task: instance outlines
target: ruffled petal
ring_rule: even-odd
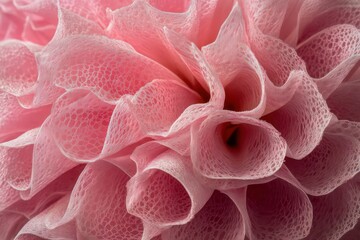
[[[6,173],[5,178],[6,182],[13,188],[17,190],[22,190],[26,189],[29,184],[29,180],[31,176],[32,165],[32,161],[33,145],[37,135],[40,129],[34,129],[27,132],[15,139],[11,141],[0,144],[1,160],[4,164],[3,168]]]
[[[51,134],[49,127],[49,119],[47,119],[42,126],[34,141],[33,152],[28,154],[31,154],[31,170],[31,174],[30,178],[26,180],[27,185],[22,187],[21,190],[22,190],[21,195],[23,199],[30,199],[37,193],[43,189],[49,184],[57,178],[68,171],[73,168],[78,164],[70,160],[63,155],[57,146]]]
[[[291,100],[285,105],[279,109],[263,117],[263,119],[272,124],[282,135],[286,141],[288,146],[287,156],[297,159],[301,159],[312,151],[318,144],[322,138],[322,135],[331,118],[331,115],[324,99],[318,91],[314,82],[307,76],[304,73],[297,89]]]
[[[318,0],[314,1],[310,0],[306,0],[303,5],[299,14],[299,42],[303,41],[309,37],[321,31],[326,28],[337,25],[342,24],[350,24],[356,27],[360,27],[360,22],[358,16],[360,12],[360,5],[358,1],[354,0],[335,0],[330,2],[325,0]]]
[[[32,217],[21,229],[17,235],[15,239],[18,240],[25,239],[30,236],[37,236],[42,238],[40,239],[54,239],[58,238],[77,239],[75,226],[73,222],[57,227],[50,227],[51,224],[62,217],[65,211],[69,201],[69,193],[63,197],[38,214]]]
[[[74,160],[90,160],[95,158],[101,153],[106,135],[108,126],[114,107],[115,106],[105,103],[99,99],[93,94],[83,90],[75,90],[70,92],[69,92],[58,99],[52,110],[50,128],[55,141],[65,155]]]
[[[302,239],[309,234],[312,223],[313,211],[311,203],[306,194],[289,183],[279,179],[260,185],[252,185],[247,187],[246,201],[247,207],[247,212],[250,222],[250,239],[275,239],[279,240],[284,239]]]
[[[36,45],[26,44],[22,42],[18,41],[6,41],[0,43],[0,66],[1,64],[0,78],[1,90],[7,92],[16,96],[20,96],[26,94],[31,90],[35,83],[38,75],[37,66],[34,54],[34,52],[40,50],[40,47]]]
[[[15,7],[19,12],[17,15],[18,23],[22,25],[22,29],[20,37],[15,38],[42,45],[46,45],[50,41],[53,36],[56,29],[57,21],[57,9],[55,1],[49,0],[36,0],[32,1],[22,0],[14,0],[13,3]]]
[[[139,217],[148,223],[154,224],[163,227],[187,223],[192,219],[197,212],[201,209],[212,194],[212,190],[200,185],[194,175],[190,165],[190,159],[181,156],[170,150],[164,150],[160,147],[148,155],[155,156],[152,160],[148,156],[146,160],[138,158],[134,161],[146,167],[139,171],[128,183],[127,206],[129,213]],[[145,161],[150,161],[147,165]],[[156,154],[160,151],[159,155]]]
[[[187,82],[188,85],[202,96],[203,100],[208,102],[198,104],[194,104],[187,108],[177,120],[172,127],[172,131],[175,132],[182,129],[192,123],[205,116],[215,109],[222,109],[224,105],[225,93],[222,85],[216,74],[214,73],[201,52],[194,44],[190,42],[180,35],[167,29],[165,29],[167,39],[171,45],[173,53],[176,54],[193,76],[191,81]]]
[[[237,111],[252,111],[261,116],[265,107],[265,91],[264,87],[265,77],[260,65],[251,51],[246,45],[241,42],[246,38],[244,27],[242,23],[243,19],[239,5],[237,3],[233,8],[230,14],[222,26],[216,41],[202,48],[202,51],[222,83],[225,89],[225,108]]]
[[[161,236],[161,240],[184,240],[193,239],[202,240],[213,239],[236,240],[244,239],[245,231],[244,221],[238,208],[233,201],[229,197],[222,193],[215,191],[204,207],[199,211],[191,221],[184,225],[174,226],[168,230],[164,231]]]
[[[0,29],[3,29],[0,33],[0,38],[1,40],[12,39],[21,39],[21,35],[23,31],[24,26],[23,23],[25,17],[23,13],[15,8],[12,1],[3,1],[1,2],[0,3]]]
[[[59,39],[64,38],[68,36],[80,34],[89,35],[104,35],[105,33],[101,27],[95,23],[75,13],[63,8],[59,7],[58,12],[58,25],[54,36],[52,41],[55,41]]]
[[[302,186],[307,193],[313,195],[321,195],[328,194],[336,188],[343,184],[357,174],[360,170],[360,124],[354,122],[342,121],[338,121],[326,129],[323,138],[317,147],[307,156],[300,160],[294,160],[290,159],[286,160],[286,165]]]
[[[68,207],[67,214],[75,214],[78,232],[86,239],[90,239],[94,238],[101,239],[139,239],[143,231],[143,225],[141,220],[131,215],[127,212],[125,207],[126,189],[126,182],[130,179],[127,175],[119,169],[109,164],[99,162],[86,167],[73,191],[71,199],[72,206]]]
[[[172,56],[168,51],[163,29],[165,27],[175,31],[200,46],[204,45],[215,39],[218,30],[231,9],[232,5],[232,1],[202,1],[176,1],[176,3],[160,1],[136,1],[128,7],[109,12],[111,20],[107,30],[112,37],[123,40],[132,44],[137,51],[153,59],[176,72],[178,67]],[[175,4],[181,11],[173,12]]]
[[[264,1],[258,0],[243,0],[244,10],[247,15],[249,23],[249,27],[255,27],[260,29],[264,34],[269,35],[276,37],[279,37],[281,28],[284,22],[288,7],[289,8],[291,7],[287,5],[295,4],[297,1],[277,0],[268,0]]]
[[[359,80],[344,82],[331,94],[327,100],[327,103],[331,111],[340,119],[353,121],[360,122],[360,112],[357,110],[360,109],[360,101],[358,101],[359,97],[360,87],[360,77]]]
[[[279,39],[264,34],[256,28],[249,30],[249,44],[255,55],[259,61],[261,65],[265,70],[270,79],[275,86],[281,86],[286,83],[290,73],[295,70],[306,70],[306,66],[304,62],[298,55],[295,49],[285,43]]]
[[[222,179],[225,185],[228,180],[250,180],[262,178],[270,176],[281,167],[286,153],[286,145],[284,139],[281,138],[279,133],[270,125],[265,122],[255,119],[225,111],[220,111],[211,115],[193,132],[191,149],[192,159],[195,169],[203,176],[210,179]]]
[[[0,227],[1,237],[4,239],[14,239],[18,231],[20,230],[21,226],[25,224],[27,220],[23,215],[15,213],[9,212],[1,212],[0,215]]]
[[[133,48],[123,42],[106,38],[101,36],[95,36],[77,35],[68,37],[53,42],[46,47],[39,58],[40,64],[47,66],[51,66],[49,78],[56,84],[66,89],[81,88],[90,90],[97,94],[100,98],[106,101],[115,101],[125,94],[133,94],[142,86],[154,79],[178,79],[178,77],[159,64],[133,51]]]
[[[37,108],[30,109],[26,109],[21,106],[16,98],[12,95],[4,92],[0,92],[0,102],[1,106],[0,117],[0,142],[8,141],[18,136],[27,131],[40,126],[45,119],[50,113],[50,106],[45,106]]]
[[[359,182],[354,181],[350,181],[343,185],[328,195],[317,197],[310,197],[311,202],[314,210],[314,216],[312,228],[309,235],[306,240],[324,239],[331,240],[335,240],[340,239],[343,235],[354,227],[360,217],[359,201],[360,195],[360,186]]]
[[[84,166],[80,165],[80,166],[75,167],[60,175],[55,179],[51,179],[50,181],[46,182],[46,186],[40,190],[30,198],[22,198],[7,208],[6,211],[17,213],[22,215],[29,219],[33,217],[38,214],[58,200],[63,197],[73,189],[76,182]],[[19,194],[23,195],[23,191]]]
[[[96,0],[93,1],[79,0],[75,2],[71,0],[59,0],[59,7],[66,9],[83,17],[86,18],[104,28],[108,25],[109,21],[107,14],[107,10],[121,8],[131,4],[134,0],[112,0],[108,1]]]
[[[140,239],[143,231],[143,225],[141,220],[127,213],[125,206],[126,183],[130,178],[121,170],[108,163],[100,162],[88,164],[80,176],[71,194],[64,197],[49,208],[34,218],[21,230],[20,234],[29,233],[35,234],[45,238],[66,236],[71,239]]]
[[[132,99],[132,109],[133,113],[138,120],[141,129],[149,135],[166,135],[169,130],[171,133],[171,127],[184,111],[188,107],[193,104],[196,104],[202,102],[201,98],[198,94],[179,82],[170,80],[155,80],[140,89],[134,96]]]
[[[349,25],[338,25],[325,29],[318,33],[299,45],[297,48],[298,53],[306,63],[309,74],[313,77],[318,79],[315,80],[319,87],[319,89],[326,99],[335,90],[346,76],[360,59],[360,33],[356,27]]]

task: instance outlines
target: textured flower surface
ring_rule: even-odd
[[[37,239],[122,240],[297,240],[360,240],[360,63],[360,0],[0,0],[0,240],[32,240]]]

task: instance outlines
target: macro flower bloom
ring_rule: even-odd
[[[360,0],[40,0],[0,0],[0,239],[33,240],[37,239],[122,240],[298,240],[360,240],[360,63]]]

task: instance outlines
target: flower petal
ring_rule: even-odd
[[[317,78],[316,81],[319,86],[319,89],[323,94],[326,99],[331,94],[356,64],[360,58],[360,33],[356,27],[349,25],[338,25],[325,29],[318,33],[299,45],[297,49],[298,53],[306,63],[308,72],[312,77]]]
[[[245,233],[245,226],[240,211],[234,203],[229,197],[222,193],[215,191],[204,207],[199,211],[191,221],[184,225],[174,226],[161,234],[161,239],[166,240],[182,240],[195,239],[200,240],[215,239],[238,240],[244,239]]]
[[[0,102],[2,107],[0,117],[0,140],[1,142],[9,140],[31,129],[39,127],[45,119],[50,113],[50,106],[45,106],[37,108],[30,109],[26,109],[21,106],[18,101],[14,96],[4,92],[0,92]]]
[[[22,230],[19,234],[32,233],[46,238],[57,237],[62,237],[66,236],[71,239],[90,239],[94,238],[101,239],[138,239],[142,236],[143,226],[141,220],[127,213],[125,206],[126,184],[129,178],[126,174],[116,167],[108,163],[100,162],[88,164],[80,176],[72,192],[61,199],[52,206],[32,219]]]
[[[209,116],[201,125],[198,130],[193,131],[193,142],[191,148],[192,159],[195,169],[203,176],[210,179],[222,179],[225,185],[227,180],[237,179],[238,180],[250,180],[262,178],[272,175],[275,171],[279,169],[283,162],[286,150],[286,146],[285,141],[281,138],[279,133],[270,125],[265,122],[259,120],[225,111],[219,111]]]
[[[76,160],[90,160],[95,158],[101,153],[106,135],[108,126],[114,107],[114,106],[103,102],[97,98],[94,94],[81,90],[75,90],[70,92],[69,92],[58,99],[53,108],[51,117],[50,128],[56,142],[64,154],[70,158]]]
[[[286,161],[286,165],[303,187],[308,194],[315,195],[321,195],[328,194],[336,188],[343,184],[357,174],[360,170],[360,160],[359,156],[360,152],[360,124],[355,122],[342,121],[338,121],[326,129],[323,138],[317,147],[307,156],[300,160],[293,160],[289,159]]]
[[[167,150],[149,161],[148,165],[134,176],[128,183],[127,206],[128,211],[132,214],[139,217],[148,223],[155,224],[162,227],[181,224],[189,222],[197,212],[201,209],[212,194],[212,190],[206,188],[197,181],[189,165],[190,159],[181,156],[171,150]],[[151,155],[156,155],[156,152]]]
[[[311,197],[310,199],[314,209],[314,218],[312,228],[309,235],[306,240],[324,239],[331,240],[335,240],[339,238],[354,227],[360,217],[359,203],[360,191],[360,186],[359,182],[353,181],[349,181],[348,183],[344,184],[330,194],[318,197]]]
[[[317,1],[305,0],[299,15],[300,32],[299,41],[300,42],[317,33],[321,31],[326,28],[337,25],[342,24],[350,24],[356,27],[360,27],[360,24],[358,16],[360,12],[360,6],[358,1],[354,0],[335,0],[330,2],[325,0],[315,0]]]
[[[50,78],[56,84],[66,89],[81,88],[91,90],[101,98],[106,101],[115,101],[125,94],[133,94],[142,86],[154,79],[178,79],[178,77],[159,64],[133,51],[133,48],[123,42],[99,36],[76,35],[78,36],[70,36],[53,42],[46,47],[39,58],[40,64],[47,66],[52,66],[50,69]]]
[[[249,43],[255,55],[259,61],[269,77],[269,79],[273,82],[275,86],[281,86],[285,84],[288,78],[291,71],[298,70],[305,70],[306,68],[304,61],[299,57],[295,49],[286,44],[279,39],[263,34],[259,30],[255,28],[250,30],[249,37]]]
[[[279,109],[263,117],[263,119],[272,124],[282,135],[286,141],[288,146],[288,151],[287,156],[297,159],[301,159],[312,151],[320,141],[323,133],[331,118],[331,115],[325,101],[317,89],[314,82],[307,76],[303,74],[302,79],[292,99],[285,105]]]
[[[250,238],[255,240],[258,239],[276,239],[280,240],[291,239],[302,239],[309,234],[312,222],[313,213],[311,203],[306,194],[292,185],[282,180],[278,179],[265,184],[255,185],[251,185],[247,187],[247,197],[246,201],[247,205],[247,210],[251,223]]]
[[[136,117],[143,131],[148,134],[154,135],[152,134],[159,135],[166,134],[170,129],[173,124],[180,116],[186,108],[193,104],[200,103],[202,100],[198,94],[179,82],[170,80],[155,80],[140,89],[134,96],[132,99],[133,113]]]
[[[331,94],[327,100],[329,107],[334,114],[340,119],[348,120],[353,121],[360,122],[360,112],[357,110],[360,109],[360,101],[358,101],[358,97],[359,97],[358,93],[360,92],[360,79],[358,80],[344,82]]]
[[[19,41],[5,41],[0,44],[0,66],[1,64],[0,78],[1,90],[17,96],[23,95],[29,92],[34,85],[36,81],[38,73],[37,68],[36,59],[35,61],[34,51],[40,50],[40,47],[36,45],[26,44]]]
[[[243,0],[244,6],[244,11],[248,14],[249,27],[255,27],[260,29],[264,34],[269,35],[276,37],[279,37],[281,28],[285,20],[285,18],[289,5],[296,1],[278,0],[264,0],[266,1],[258,0]]]
[[[246,38],[243,23],[243,17],[239,5],[235,4],[230,14],[222,26],[216,41],[202,48],[202,51],[211,66],[219,77],[225,89],[225,108],[237,111],[254,111],[260,116],[264,112],[265,104],[264,74],[257,60],[249,48],[241,42]]]

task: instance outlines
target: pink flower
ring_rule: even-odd
[[[0,238],[21,240],[36,239],[112,239],[175,240],[179,239],[278,240],[312,239],[317,240],[354,240],[360,238],[360,120],[360,67],[360,2],[356,0],[181,0],[177,1],[165,0],[0,0],[0,153]]]

